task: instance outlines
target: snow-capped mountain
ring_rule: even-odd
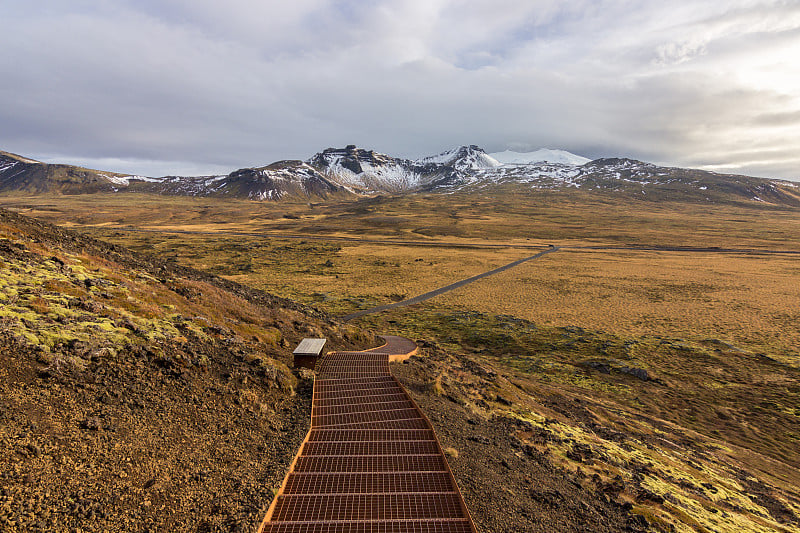
[[[473,145],[469,145],[450,150],[434,156],[427,157],[417,160],[417,163],[424,165],[430,164],[448,166],[460,172],[464,172],[499,167],[502,163],[488,154],[478,146]]]
[[[491,157],[479,147],[472,145],[459,147],[437,155],[414,160],[396,158],[370,150],[359,149],[354,145],[349,145],[343,149],[329,148],[317,154],[308,160],[309,164],[324,174],[332,181],[355,192],[381,192],[395,193],[419,190],[430,190],[456,186],[469,181],[469,177],[473,172],[500,167],[500,163]]]
[[[597,194],[612,194],[651,200],[718,202],[763,202],[800,207],[800,186],[790,182],[716,173],[699,170],[663,167],[626,158],[609,158],[590,161],[565,151],[545,149],[527,153],[504,152],[489,154],[475,145],[463,146],[436,155],[415,160],[398,158],[350,145],[342,149],[328,148],[305,161],[280,161],[267,166],[241,169],[226,175],[217,176],[148,178],[65,165],[51,165],[0,151],[0,192],[51,193],[77,194],[103,192],[140,192],[175,195],[236,197],[257,200],[277,200],[288,197],[319,198],[376,194],[402,194],[418,192],[512,194],[539,189],[568,191],[577,189]]]
[[[590,159],[562,150],[556,150],[543,148],[532,152],[526,152],[522,153],[509,150],[489,154],[490,157],[502,164],[507,165],[528,165],[540,163],[553,163],[577,166],[582,165],[591,161]]]

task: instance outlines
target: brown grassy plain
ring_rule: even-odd
[[[18,196],[0,195],[0,206],[66,226],[128,226],[164,230],[171,229],[201,231],[247,231],[274,235],[292,233],[319,237],[330,236],[407,239],[431,243],[496,243],[521,246],[544,245],[556,240],[559,244],[624,244],[776,248],[800,250],[799,216],[797,210],[758,203],[743,205],[654,202],[579,192],[521,191],[511,196],[418,194],[398,197],[379,197],[348,201],[310,203],[294,200],[275,202],[257,202],[233,199],[178,197],[135,194],[102,194],[71,196]]]
[[[535,253],[535,246],[603,244],[741,247],[800,250],[800,216],[796,211],[758,204],[747,206],[660,203],[544,192],[516,198],[456,195],[417,195],[315,204],[294,201],[275,203],[147,195],[111,195],[0,197],[0,204],[63,225],[81,227],[96,236],[144,251],[150,251],[339,314],[405,299]],[[440,297],[436,302],[449,307],[515,316],[548,325],[574,325],[626,335],[652,334],[698,340],[713,338],[747,349],[797,361],[800,350],[800,260],[797,256],[663,252],[564,250]],[[340,242],[323,240],[333,237],[410,240],[421,246],[400,246],[370,242]],[[115,232],[114,227],[150,229],[156,233]],[[458,248],[459,244],[509,246],[502,248]],[[158,233],[175,230],[215,233],[197,235]],[[279,240],[280,234],[305,235],[308,239]],[[264,237],[234,235],[230,232],[255,233]]]
[[[441,296],[438,301],[442,305],[491,313],[513,315],[539,324],[564,327],[574,325],[621,335],[655,335],[699,341],[710,338],[720,340],[740,348],[770,354],[800,367],[800,268],[800,258],[791,256],[621,251],[586,251],[564,250]]]

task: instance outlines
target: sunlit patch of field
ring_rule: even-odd
[[[301,282],[303,286],[313,288],[314,292],[323,294],[328,301],[354,296],[363,300],[380,304],[406,299],[513,261],[520,257],[521,252],[517,250],[469,250],[449,248],[399,248],[388,245],[344,245],[330,261],[337,272],[333,278],[329,275],[308,277]],[[354,306],[346,310],[355,310],[359,303],[353,302]]]
[[[539,324],[559,326],[581,325],[586,328],[627,335],[659,335],[697,340],[718,339],[743,349],[759,351],[800,367],[800,261],[797,257],[783,256],[682,253],[672,252],[580,251],[564,250],[438,297],[438,303],[492,313],[513,315]]]

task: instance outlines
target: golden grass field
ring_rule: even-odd
[[[701,253],[615,251],[581,251],[563,250],[439,297],[440,304],[496,314],[509,314],[544,325],[561,326],[578,325],[619,335],[656,335],[693,340],[717,339],[741,348],[768,353],[800,367],[800,257]]]
[[[0,195],[0,206],[68,226],[130,226],[157,229],[177,229],[203,231],[246,231],[264,233],[297,233],[320,236],[380,237],[435,242],[501,243],[515,245],[545,245],[555,240],[560,244],[645,244],[656,245],[784,248],[800,250],[797,210],[756,203],[748,205],[661,203],[600,196],[574,191],[567,193],[527,191],[511,196],[490,197],[485,195],[412,195],[400,197],[379,197],[348,201],[311,203],[292,200],[277,202],[258,202],[233,199],[178,197],[135,194],[100,194],[73,196],[18,196]]]
[[[619,244],[771,248],[800,250],[800,216],[796,211],[757,205],[748,210],[738,206],[635,202],[550,193],[510,203],[509,199],[452,195],[416,195],[324,204],[293,202],[274,203],[145,195],[111,195],[0,197],[0,204],[64,225],[80,227],[99,237],[138,249],[173,256],[179,261],[339,314],[405,299],[535,253],[535,246],[600,244],[614,246]],[[797,256],[663,252],[564,250],[437,298],[436,304],[515,316],[550,325],[574,325],[626,335],[652,334],[691,339],[715,338],[749,350],[800,359],[800,260]],[[279,234],[296,234],[319,238],[338,236],[412,240],[430,247],[316,240],[280,240]],[[114,232],[113,227],[221,232],[217,235]],[[508,244],[518,248],[460,248],[443,244]],[[225,232],[265,233],[264,237],[234,236]]]

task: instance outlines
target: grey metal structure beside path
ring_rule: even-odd
[[[513,262],[500,267],[457,282],[403,301],[384,305],[360,311],[340,317],[341,321],[346,322],[368,314],[372,314],[399,307],[412,305],[427,300],[487,277],[507,270],[526,262],[537,259],[553,252],[560,250],[560,247],[554,246],[534,255]]]

